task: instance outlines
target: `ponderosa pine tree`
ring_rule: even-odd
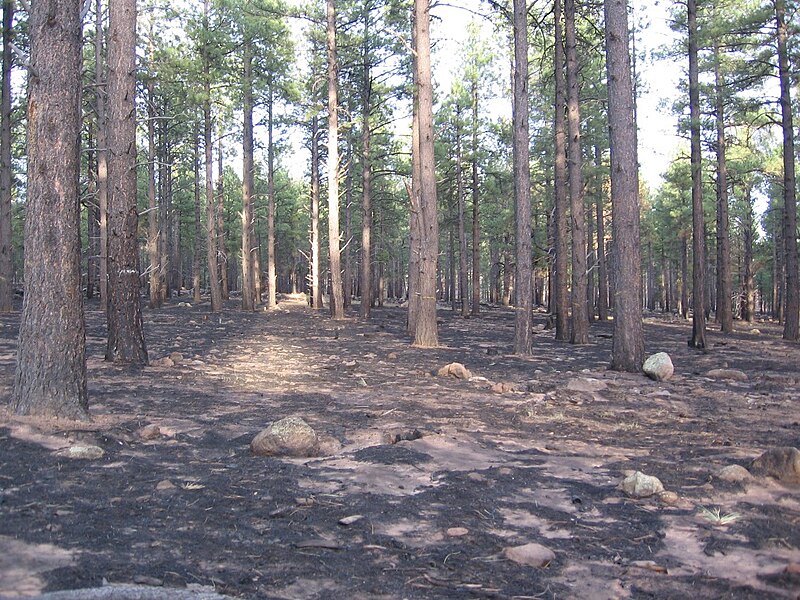
[[[111,0],[109,7],[108,66],[108,96],[106,138],[108,146],[109,210],[108,272],[109,276],[108,337],[106,360],[127,364],[147,364],[148,358],[144,340],[140,296],[140,278],[138,244],[138,210],[137,205],[135,92],[136,86],[136,0]]]
[[[331,282],[330,301],[331,317],[335,320],[344,319],[344,310],[341,265],[339,216],[339,182],[340,172],[338,142],[338,74],[336,43],[336,13],[334,0],[327,0],[327,59],[328,111],[328,217],[329,261]]]
[[[243,143],[242,208],[241,214],[242,226],[241,254],[242,270],[242,309],[246,311],[253,311],[257,305],[253,256],[254,252],[252,237],[253,232],[254,170],[253,92],[253,43],[246,32],[242,50],[243,56],[242,90],[243,94]]]
[[[436,317],[436,287],[439,238],[437,197],[435,167],[433,120],[433,92],[431,68],[430,19],[430,0],[415,0],[414,22],[416,57],[415,65],[418,100],[418,145],[411,150],[417,154],[419,168],[419,248],[418,313],[414,330],[414,345],[420,347],[438,347],[438,333]]]
[[[569,248],[567,188],[566,135],[565,117],[566,97],[566,84],[564,72],[565,61],[562,28],[561,0],[554,0],[554,30],[555,34],[554,51],[555,92],[554,123],[554,240],[555,252],[553,274],[553,312],[555,313],[556,339],[560,341],[569,341],[570,337],[569,327],[568,288],[568,258]]]
[[[604,3],[608,84],[608,112],[611,158],[612,225],[615,250],[615,306],[612,351],[612,369],[634,372],[641,370],[644,360],[644,348],[641,306],[640,218],[638,170],[636,143],[636,124],[634,111],[630,56],[628,43],[629,35],[626,0],[608,0]]]
[[[11,400],[12,410],[19,414],[41,415],[88,420],[88,405],[83,307],[80,267],[80,228],[79,199],[81,104],[81,0],[38,0],[31,5],[28,25],[31,43],[28,95],[28,170],[25,230],[25,290],[17,351],[17,361]]]
[[[532,265],[529,142],[528,71],[528,48],[527,27],[528,21],[527,4],[526,0],[513,0],[513,26],[514,56],[512,85],[513,105],[513,149],[515,216],[516,229],[515,246],[515,322],[514,353],[527,356],[532,350]]]
[[[2,66],[0,92],[1,96],[0,101],[0,313],[10,312],[13,307],[13,277],[14,273],[12,235],[12,193],[13,177],[12,173],[11,124],[12,110],[11,91],[12,51],[13,30],[14,0],[3,0],[2,41]]]
[[[701,125],[699,83],[697,12],[697,0],[688,0],[687,9],[689,76],[690,138],[691,152],[692,210],[692,250],[693,254],[692,295],[692,336],[688,342],[691,347],[702,349],[706,348],[705,333],[706,328],[705,317],[705,231],[703,207],[701,138]]]
[[[791,85],[789,64],[785,0],[775,0],[775,10],[778,64],[780,88],[781,123],[783,138],[783,216],[786,292],[783,338],[787,340],[796,341],[800,338],[800,276],[798,270],[797,218],[794,135],[791,95]]]

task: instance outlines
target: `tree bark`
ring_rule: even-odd
[[[277,305],[276,242],[275,222],[276,214],[275,171],[274,118],[273,112],[274,100],[272,81],[270,83],[268,94],[268,182],[267,239],[267,309],[274,309]],[[261,289],[260,264],[258,260],[259,252],[256,252],[256,292],[257,301],[260,301]]]
[[[644,345],[641,304],[640,219],[636,131],[628,40],[627,0],[608,0],[604,5],[605,14],[609,120],[611,159],[612,224],[614,240],[615,313],[612,348],[612,370],[635,372],[641,371],[644,360]]]
[[[478,142],[479,126],[478,110],[479,106],[479,93],[477,75],[472,82],[472,158],[471,162],[472,174],[472,304],[471,311],[473,316],[478,316],[480,312],[481,289],[480,284],[480,275],[481,271],[480,254],[479,187],[478,164],[478,154],[479,146]]]
[[[420,185],[421,173],[419,151],[419,98],[417,56],[416,17],[416,3],[412,9],[412,25],[411,29],[412,51],[412,97],[411,184],[406,186],[409,198],[409,239],[407,331],[412,338],[415,336],[416,326],[419,313],[419,272],[421,226],[420,207]]]
[[[193,169],[194,173],[194,234],[192,258],[193,300],[196,304],[202,301],[201,291],[201,264],[200,259],[202,232],[201,219],[201,192],[200,169],[199,141],[200,137],[199,126],[197,126],[194,135]]]
[[[562,31],[561,0],[554,0],[555,39],[554,56],[555,84],[554,150],[554,229],[555,253],[553,274],[554,280],[554,290],[553,309],[555,316],[556,331],[555,336],[557,341],[568,341],[570,337],[569,326],[568,258],[569,246],[567,187],[566,137],[565,121],[566,85],[564,70],[565,58]]]
[[[369,12],[365,2],[364,21],[363,61],[362,102],[362,214],[361,266],[361,293],[360,316],[366,319],[370,317],[372,301],[372,224],[373,220],[371,179],[371,133],[370,122],[372,87],[368,40],[369,26]]]
[[[147,93],[147,108],[148,120],[147,124],[148,142],[148,229],[147,250],[149,261],[149,293],[150,297],[149,304],[150,308],[157,308],[161,306],[162,299],[161,288],[159,242],[158,206],[157,202],[155,173],[156,167],[156,146],[155,121],[156,117],[154,83],[154,74],[151,66],[146,85]],[[152,41],[149,55],[151,63],[153,59]],[[150,36],[154,35],[151,29]]]
[[[207,220],[206,227],[206,242],[207,264],[211,301],[211,312],[219,312],[222,307],[222,290],[219,277],[219,271],[217,258],[216,217],[213,183],[213,158],[212,137],[210,60],[208,46],[204,45],[202,49],[202,59],[204,94],[203,101],[203,122],[205,179],[206,211]],[[205,32],[209,30],[208,15],[210,9],[208,0],[204,0],[204,13],[203,24]]]
[[[571,214],[572,247],[571,334],[570,342],[574,344],[587,344],[589,327],[587,307],[586,230],[586,218],[583,197],[582,159],[581,146],[579,92],[577,46],[577,38],[575,28],[575,0],[565,0],[566,77],[567,81],[567,124],[569,136],[568,153],[568,171]]]
[[[532,281],[531,214],[529,149],[528,62],[527,13],[527,2],[523,0],[513,0],[514,69],[512,82],[513,104],[512,114],[515,215],[516,230],[515,245],[516,266],[515,271],[515,322],[514,353],[522,355],[531,354],[532,346]]]
[[[30,5],[29,26],[31,45],[28,96],[28,188],[25,228],[25,290],[17,351],[17,361],[10,407],[18,414],[41,415],[88,420],[88,406],[83,309],[80,267],[80,221],[79,198],[81,107],[81,0],[38,0]]]
[[[341,269],[341,260],[339,214],[339,175],[338,126],[338,89],[336,37],[336,16],[334,0],[327,0],[327,10],[328,88],[328,201],[329,264],[331,280],[330,307],[332,320],[344,319],[343,293]]]
[[[797,220],[794,135],[791,96],[791,86],[787,45],[787,26],[785,20],[785,0],[775,0],[776,16],[777,44],[780,87],[781,122],[783,135],[783,217],[786,291],[784,307],[784,320],[783,339],[795,341],[800,340],[800,285],[798,269]]]
[[[744,207],[745,213],[742,225],[743,233],[743,258],[741,318],[746,321],[752,323],[755,319],[755,289],[753,267],[754,245],[754,241],[756,234],[750,186],[745,190]]]
[[[136,0],[114,0],[109,7],[108,72],[108,102],[107,125],[109,193],[109,256],[108,265],[109,281],[108,340],[106,360],[126,364],[147,364],[148,360],[143,331],[140,295],[140,276],[138,246],[138,212],[137,203],[135,94],[136,86],[135,50],[136,46]]]
[[[12,236],[12,189],[13,183],[11,137],[11,114],[12,108],[11,89],[12,52],[14,0],[3,0],[3,38],[2,61],[2,98],[0,102],[0,313],[12,312],[14,295],[13,284],[14,270]]]
[[[717,161],[717,179],[716,183],[717,203],[717,282],[717,307],[716,314],[717,320],[720,324],[722,333],[733,333],[732,286],[729,215],[728,201],[728,179],[726,155],[724,90],[725,84],[720,65],[720,54],[719,43],[715,40],[714,47],[715,101],[717,143],[716,147]]]
[[[604,188],[602,175],[598,175],[599,181],[597,192],[596,205],[597,252],[598,262],[598,319],[601,321],[608,321],[608,272],[605,243]],[[599,146],[595,145],[595,165],[599,172],[601,168],[601,155]]]
[[[252,42],[249,38],[244,41],[243,54],[243,154],[242,211],[241,215],[242,223],[241,253],[242,269],[242,310],[247,311],[252,311],[256,308],[255,287],[253,277],[253,244],[251,238],[253,219],[254,164],[253,115],[253,80],[252,65],[253,59]]]
[[[704,220],[702,190],[701,121],[699,90],[698,48],[697,31],[697,7],[696,0],[688,0],[689,91],[689,98],[691,125],[691,164],[692,186],[692,231],[693,235],[692,248],[693,254],[692,297],[692,336],[688,342],[691,347],[702,349],[706,348],[705,333],[706,328],[705,315],[705,265]]]
[[[106,101],[107,93],[105,71],[103,56],[103,31],[102,0],[95,0],[95,43],[94,47],[95,61],[95,78],[97,125],[97,194],[99,210],[99,227],[100,243],[99,268],[101,307],[105,313],[108,309],[108,179],[106,125]]]
[[[228,271],[229,266],[226,241],[225,212],[225,193],[223,159],[224,155],[222,142],[223,132],[220,126],[220,133],[218,145],[217,162],[217,170],[218,174],[217,183],[216,204],[215,208],[216,212],[216,230],[217,252],[222,298],[224,300],[228,300],[230,296],[230,291]]]
[[[311,308],[318,309],[323,309],[321,282],[321,248],[319,224],[320,185],[319,162],[320,158],[319,145],[319,129],[317,117],[312,117],[311,138],[311,229]]]
[[[414,334],[414,346],[427,348],[438,346],[438,333],[436,317],[436,286],[439,239],[437,196],[435,169],[433,114],[433,92],[431,68],[429,0],[415,0],[414,24],[416,45],[416,65],[418,96],[418,146],[414,149],[418,155],[420,189],[419,204],[420,232],[419,277],[417,291],[419,295],[418,314]]]
[[[461,315],[465,318],[469,317],[468,288],[468,260],[467,256],[468,250],[465,221],[466,217],[466,211],[464,193],[461,136],[461,107],[458,105],[456,117],[456,187],[458,218],[459,262],[459,298],[461,305]]]

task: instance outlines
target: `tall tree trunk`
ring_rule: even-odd
[[[568,341],[570,337],[569,326],[568,258],[569,246],[567,187],[566,138],[565,110],[566,102],[566,84],[564,72],[565,56],[562,31],[561,0],[554,0],[555,37],[554,58],[555,82],[554,155],[554,228],[555,254],[553,274],[554,280],[554,289],[553,310],[555,314],[556,341]]]
[[[416,2],[412,9],[412,25],[411,30],[412,52],[412,97],[411,184],[407,186],[410,207],[409,212],[409,239],[407,331],[412,338],[415,336],[416,326],[419,313],[419,271],[421,228],[420,203],[420,181],[421,177],[420,160],[418,149],[419,145],[419,98],[417,56],[416,21]]]
[[[783,135],[783,224],[784,234],[786,294],[784,308],[784,322],[783,339],[797,341],[800,337],[800,285],[798,269],[797,217],[794,136],[791,96],[791,86],[787,45],[787,27],[785,19],[785,0],[775,0],[778,60],[780,87],[781,122]]]
[[[219,275],[221,283],[222,300],[228,300],[230,296],[230,290],[228,272],[228,259],[226,241],[225,212],[225,193],[223,159],[224,154],[223,150],[222,141],[223,133],[221,128],[217,156],[218,172],[216,202],[216,229],[217,253],[219,264]]]
[[[586,219],[583,198],[582,158],[581,147],[577,39],[575,28],[575,0],[565,0],[564,11],[565,19],[566,65],[567,93],[567,123],[569,135],[568,154],[569,158],[568,165],[569,187],[571,206],[572,254],[571,327],[571,344],[588,344],[587,280],[586,257]]]
[[[469,317],[468,288],[468,263],[467,252],[468,252],[465,221],[466,217],[464,190],[462,157],[461,136],[461,107],[458,105],[456,117],[456,187],[458,218],[459,262],[459,299],[461,303],[461,315],[465,318]]]
[[[753,322],[755,319],[755,293],[753,265],[755,231],[753,210],[751,196],[751,189],[748,185],[745,192],[744,206],[745,216],[742,224],[743,232],[743,263],[742,286],[742,302],[741,311],[742,319],[748,322]]]
[[[136,0],[116,0],[110,4],[108,58],[108,121],[107,125],[109,193],[109,295],[107,360],[127,364],[147,364],[148,358],[144,340],[140,299],[140,278],[138,244],[138,214],[137,203],[135,93],[136,87],[135,49],[136,45]]]
[[[331,319],[338,320],[344,318],[343,295],[341,267],[339,212],[339,178],[338,123],[338,90],[336,36],[336,16],[334,0],[327,0],[327,33],[328,67],[327,79],[328,85],[328,202],[329,262],[331,282],[330,302]]]
[[[253,274],[253,244],[251,239],[253,218],[254,165],[253,116],[253,80],[252,65],[253,59],[252,42],[249,38],[244,41],[243,54],[243,156],[242,211],[241,215],[242,223],[241,257],[242,265],[242,308],[246,311],[252,311],[256,308],[255,289]]]
[[[170,242],[169,233],[169,212],[170,196],[168,187],[170,179],[169,164],[169,153],[168,124],[166,120],[159,120],[158,147],[157,151],[159,168],[158,186],[159,208],[158,213],[160,233],[157,237],[156,249],[158,253],[157,265],[159,282],[158,287],[160,294],[158,302],[165,301],[170,293],[170,284],[168,276],[170,259],[169,246]]]
[[[361,293],[360,316],[365,319],[370,317],[372,301],[372,233],[373,213],[372,206],[371,138],[370,116],[371,112],[372,85],[369,55],[369,16],[368,3],[365,3],[364,16],[364,39],[362,51],[363,57],[362,106],[362,212],[361,269]]]
[[[436,284],[439,243],[438,213],[435,169],[433,112],[433,92],[430,55],[430,0],[415,0],[415,17],[416,65],[418,96],[418,146],[412,150],[417,152],[420,176],[419,216],[420,220],[420,243],[418,292],[419,296],[418,314],[414,334],[414,345],[420,347],[438,347],[438,334],[436,316]]]
[[[639,372],[644,361],[644,343],[641,307],[640,217],[636,133],[628,40],[627,0],[608,0],[604,5],[605,13],[609,123],[611,162],[612,223],[614,242],[615,313],[612,348],[612,370]]]
[[[100,239],[99,268],[101,305],[104,312],[108,311],[108,179],[106,125],[106,101],[107,95],[105,67],[103,57],[103,33],[102,0],[95,0],[95,42],[94,46],[95,62],[95,78],[97,125],[97,194],[100,217],[99,219]]]
[[[720,66],[720,52],[718,40],[714,44],[714,57],[716,120],[717,142],[716,146],[717,162],[717,179],[716,183],[717,203],[717,305],[716,317],[723,333],[733,333],[732,293],[732,277],[731,270],[728,195],[728,179],[726,157],[724,94],[725,83]]]
[[[480,256],[479,186],[478,165],[478,156],[479,146],[478,142],[479,126],[479,92],[477,78],[472,80],[472,158],[471,162],[472,174],[472,274],[472,315],[477,317],[480,313],[480,301],[481,297],[480,276],[481,271]]]
[[[11,85],[13,25],[14,0],[3,0],[3,17],[2,84],[0,107],[0,313],[10,312],[13,308],[13,277],[14,273],[12,235],[12,188],[13,184],[11,140]]]
[[[594,244],[594,224],[593,220],[594,212],[590,203],[587,212],[587,217],[586,221],[587,227],[587,312],[587,318],[590,323],[594,320],[595,296],[596,295],[595,286],[595,279],[594,275],[596,270],[597,261]]]
[[[161,306],[162,297],[161,293],[159,243],[158,203],[157,205],[155,172],[156,168],[156,144],[155,123],[156,117],[154,83],[154,75],[151,65],[146,85],[147,93],[147,101],[148,121],[147,125],[148,143],[148,228],[147,250],[149,259],[149,292],[150,298],[149,302],[150,308],[157,308]],[[153,54],[152,41],[149,56],[152,66]],[[150,34],[152,39],[153,33],[152,28]]]
[[[604,200],[604,188],[602,175],[598,174],[599,182],[597,191],[596,208],[597,245],[598,267],[598,317],[600,321],[608,321],[608,272],[605,243]],[[597,144],[595,147],[595,164],[599,174],[601,171],[601,153],[600,148]]]
[[[89,183],[88,190],[89,197],[93,199],[89,203],[87,209],[87,230],[88,250],[86,299],[93,299],[98,286],[99,266],[99,208],[96,202],[97,187],[96,183],[96,151],[90,150],[87,155],[87,179]],[[90,126],[87,141],[89,147],[93,148],[94,141],[92,137],[94,129]]]
[[[216,216],[213,183],[213,158],[211,104],[210,60],[208,47],[204,44],[202,52],[204,96],[203,100],[205,185],[206,201],[206,241],[207,265],[210,291],[211,295],[211,312],[219,312],[222,307],[222,289],[220,283],[217,257],[216,224]],[[204,15],[203,24],[205,32],[209,30],[208,17],[209,9],[209,0],[204,0]]]
[[[273,84],[271,80],[268,91],[268,181],[267,235],[267,308],[271,310],[277,306],[276,239],[275,221],[276,215],[275,170],[274,118],[273,110],[274,104],[274,93]],[[258,258],[260,254],[260,250],[255,254],[256,260],[256,299],[260,302],[261,290],[260,262]]]
[[[31,42],[28,93],[28,194],[25,227],[25,291],[17,350],[17,360],[10,406],[16,413],[88,420],[88,405],[83,308],[80,267],[80,221],[79,198],[81,110],[81,0],[38,0],[31,5],[28,24]]]
[[[692,306],[693,314],[692,336],[688,343],[691,347],[702,349],[706,347],[705,334],[706,327],[705,318],[705,259],[704,220],[702,190],[701,123],[699,88],[698,50],[697,29],[697,7],[696,0],[688,0],[689,89],[689,100],[691,120],[691,152],[693,239],[692,245],[693,255],[693,302]]]
[[[343,251],[343,299],[345,311],[352,307],[353,281],[352,258],[351,243],[353,239],[352,216],[353,192],[353,161],[352,136],[348,136],[346,164],[344,215],[345,221],[344,238],[346,241]]]
[[[513,97],[513,153],[516,238],[515,236],[515,322],[514,353],[527,356],[532,350],[532,288],[531,209],[530,186],[529,139],[528,74],[527,0],[513,0],[514,67],[512,83]]]
[[[320,185],[319,162],[320,158],[319,145],[319,128],[317,119],[315,115],[312,119],[311,138],[311,221],[310,225],[311,257],[311,308],[318,309],[323,309],[321,282],[321,248],[319,224]]]
[[[193,168],[194,174],[194,234],[192,258],[193,300],[196,303],[201,302],[201,266],[200,257],[202,233],[201,218],[201,197],[200,166],[199,144],[200,134],[198,124],[195,129],[194,136]]]
[[[689,301],[689,279],[688,256],[688,243],[687,234],[682,233],[680,237],[681,269],[680,303],[679,314],[684,319],[688,319]]]

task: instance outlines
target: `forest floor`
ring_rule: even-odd
[[[207,305],[184,306],[177,299],[161,310],[144,310],[146,335],[151,361],[179,351],[185,359],[174,365],[127,369],[104,363],[105,332],[98,305],[87,306],[89,388],[93,422],[79,423],[16,417],[0,407],[0,597],[33,596],[42,592],[120,584],[213,591],[236,598],[293,599],[506,598],[800,598],[800,488],[764,478],[729,484],[714,475],[727,464],[745,465],[769,448],[800,445],[800,346],[783,342],[775,323],[736,324],[736,334],[724,337],[711,327],[706,353],[687,348],[690,322],[649,314],[645,324],[647,352],[668,351],[675,365],[675,377],[665,382],[610,371],[611,323],[593,324],[589,346],[558,344],[538,313],[533,357],[513,356],[513,311],[485,306],[480,317],[465,320],[449,310],[440,309],[440,349],[412,348],[405,333],[405,310],[394,306],[376,309],[370,322],[351,317],[339,323],[293,299],[283,301],[275,312],[240,313],[233,299],[221,315],[210,315]],[[273,420],[300,415],[324,438],[325,456],[301,459],[263,458],[250,453],[250,440]],[[0,397],[9,398],[18,316],[1,316]],[[641,499],[628,498],[618,487],[627,473],[636,470],[658,477],[671,494]],[[505,549],[530,543],[546,545],[556,556],[540,568],[516,563]],[[95,461],[66,458],[57,451],[77,442],[98,444],[106,453]],[[437,377],[434,372],[455,360],[473,371],[471,380]],[[741,369],[747,381],[708,377],[713,368]],[[140,428],[154,423],[161,431],[155,439],[141,439]],[[507,383],[505,394],[491,390],[494,383]]]

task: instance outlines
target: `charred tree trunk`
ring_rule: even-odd
[[[95,23],[95,42],[94,46],[95,62],[95,78],[97,125],[97,198],[99,210],[99,232],[100,240],[99,269],[101,305],[103,310],[107,313],[108,305],[108,178],[106,126],[106,99],[107,95],[105,69],[103,57],[103,33],[102,0],[96,0],[95,5],[96,18]]]
[[[256,309],[256,304],[253,265],[253,244],[251,238],[253,223],[254,161],[253,118],[253,80],[252,65],[253,59],[252,42],[249,38],[244,43],[243,54],[243,148],[242,211],[241,215],[242,225],[241,252],[242,272],[242,310],[247,311],[252,311]]]
[[[106,360],[127,364],[147,364],[148,358],[144,340],[140,299],[140,278],[138,244],[138,212],[137,205],[135,93],[136,85],[135,51],[136,45],[136,0],[118,0],[110,4],[108,58],[108,121],[107,125],[109,193],[109,249],[108,271],[109,275],[108,340]]]
[[[320,183],[319,164],[320,157],[319,146],[319,129],[316,115],[312,118],[311,137],[311,221],[310,225],[311,257],[311,308],[318,309],[323,309],[321,281],[321,248],[319,224]]]
[[[339,182],[338,119],[338,73],[336,42],[336,17],[334,0],[327,0],[328,92],[328,208],[329,262],[331,283],[330,300],[331,319],[339,320],[344,318],[340,239],[339,212]]]
[[[566,101],[566,84],[564,70],[565,61],[562,28],[561,0],[554,1],[555,36],[554,59],[555,81],[554,155],[554,229],[555,253],[553,273],[554,285],[553,311],[555,315],[556,339],[560,341],[568,341],[570,336],[569,329],[568,255],[569,249],[567,185],[566,138],[565,111]]]
[[[13,279],[14,273],[12,235],[12,185],[13,187],[11,136],[11,77],[13,52],[12,47],[13,31],[14,0],[3,0],[3,26],[2,35],[3,39],[2,60],[2,97],[0,101],[0,313],[10,312],[13,308]],[[93,287],[89,283],[88,288]]]
[[[361,280],[361,293],[360,316],[365,319],[370,317],[372,301],[372,234],[373,212],[372,206],[371,137],[370,119],[371,109],[372,87],[368,40],[369,26],[369,12],[365,7],[364,22],[364,39],[362,52],[363,56],[362,109],[362,228],[360,276]]]
[[[148,121],[147,125],[148,141],[148,228],[147,250],[149,261],[149,292],[150,298],[149,302],[150,308],[157,308],[161,306],[162,298],[161,289],[159,243],[158,205],[156,195],[156,142],[155,123],[156,117],[154,83],[154,77],[151,71],[146,82]],[[151,46],[150,59],[152,61],[153,54]]]
[[[726,156],[725,123],[724,100],[723,96],[725,83],[720,67],[720,52],[718,42],[714,43],[715,102],[717,142],[716,146],[717,162],[717,179],[716,183],[717,203],[717,276],[716,280],[717,294],[717,307],[716,316],[723,333],[733,333],[732,290],[729,213],[728,202],[728,178]]]
[[[609,125],[611,156],[612,221],[614,244],[615,313],[612,348],[612,369],[622,371],[637,372],[641,370],[644,360],[644,345],[641,304],[640,217],[635,115],[628,43],[629,35],[626,0],[608,0],[605,4],[606,43],[609,104]]]
[[[11,409],[18,414],[40,415],[88,420],[88,405],[83,308],[80,267],[80,223],[79,200],[81,106],[81,0],[38,0],[31,5],[29,28],[31,42],[28,96],[28,198],[25,226],[25,291],[17,350],[17,361],[11,398]]]
[[[199,139],[200,138],[199,127],[197,127],[194,136],[194,152],[193,159],[194,181],[194,234],[192,258],[193,300],[196,303],[201,302],[201,264],[200,259],[202,232],[201,219],[201,193],[200,170]]]

